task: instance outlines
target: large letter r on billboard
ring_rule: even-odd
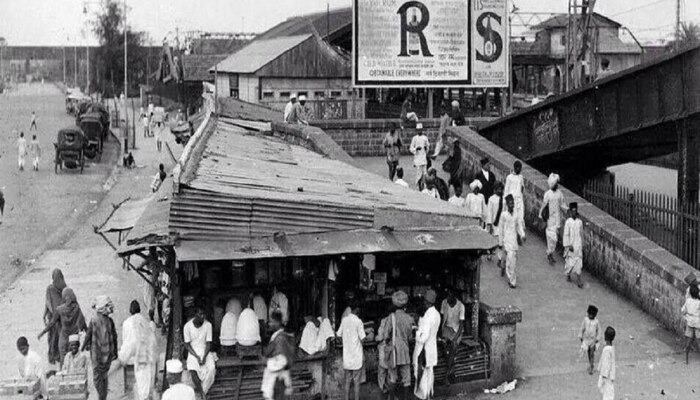
[[[408,57],[411,55],[408,50],[408,34],[416,34],[420,43],[420,48],[421,52],[424,57],[432,57],[423,31],[428,25],[430,17],[428,9],[423,3],[416,1],[408,1],[401,6],[397,12],[401,18],[401,50],[398,56],[403,57]],[[421,17],[419,21],[412,21],[413,23],[409,24],[408,17],[408,10],[414,7],[420,9]]]

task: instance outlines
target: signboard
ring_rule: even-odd
[[[533,142],[533,148],[536,153],[548,150],[555,150],[559,147],[560,141],[558,114],[552,107],[539,111],[537,115],[532,118],[531,122]]]
[[[507,87],[509,78],[508,66],[507,0],[425,0],[417,1],[395,0],[354,0],[353,15],[353,79],[355,87]]]

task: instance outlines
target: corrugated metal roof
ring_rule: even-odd
[[[600,54],[642,54],[642,49],[637,43],[628,43],[624,42],[617,36],[606,30],[599,30],[597,52]]]
[[[264,66],[278,57],[287,51],[295,47],[312,36],[311,34],[303,34],[294,36],[284,36],[270,39],[256,40],[227,58],[218,64],[218,72],[233,73],[254,73]],[[210,72],[214,71],[213,67]]]
[[[546,29],[567,27],[569,18],[568,14],[558,14],[536,25],[531,28],[532,31],[537,31]],[[620,28],[622,25],[616,21],[598,13],[594,13],[592,22],[592,26],[605,27],[611,27]]]
[[[271,258],[330,255],[356,253],[416,252],[421,251],[474,250],[486,250],[494,248],[497,244],[495,237],[487,234],[479,227],[472,226],[456,229],[384,230],[372,229],[296,234],[264,238],[241,242],[193,241],[180,241],[175,248],[177,257],[180,262]]]
[[[114,232],[118,232],[132,229],[142,215],[151,200],[151,196],[146,198],[137,200],[128,200],[122,203],[113,213],[99,230],[100,233]]]
[[[280,232],[290,233],[376,228],[383,225],[424,227],[476,225],[476,221],[466,216],[463,210],[415,191],[397,185],[384,178],[336,160],[330,159],[300,146],[290,144],[278,138],[254,133],[242,127],[233,125],[226,119],[220,119],[209,125],[185,165],[179,184],[180,190],[174,197],[170,215],[170,232],[183,240],[208,240],[243,241]]]
[[[343,7],[345,8],[332,9],[327,12],[322,12],[292,17],[277,25],[271,28],[257,37],[256,39],[267,39],[304,34],[313,33],[313,28],[323,37],[347,26],[352,24],[352,7]]]

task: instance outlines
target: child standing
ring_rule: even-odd
[[[686,300],[681,310],[687,324],[685,332],[686,340],[686,364],[688,364],[689,353],[694,344],[697,346],[696,340],[700,337],[700,291],[698,286],[690,286],[689,291],[690,296]]]
[[[616,335],[615,329],[609,326],[608,326],[604,333],[606,345],[603,349],[599,365],[599,374],[598,387],[602,394],[602,400],[614,400],[614,383],[616,371],[615,352],[613,345],[613,341]]]
[[[567,280],[571,281],[572,272],[576,277],[577,284],[580,289],[584,287],[581,276],[582,270],[582,229],[583,225],[581,220],[578,217],[576,201],[569,204],[569,218],[565,221],[563,240],[565,264],[565,269]]]
[[[494,185],[494,194],[488,199],[487,210],[487,218],[486,223],[488,232],[494,235],[498,238],[499,229],[498,229],[501,216],[505,208],[504,199],[503,197],[504,187],[501,182],[496,182]],[[505,268],[503,264],[503,249],[497,248],[495,252],[498,260],[498,266],[501,270],[501,276],[505,276]]]
[[[598,308],[590,304],[587,310],[587,317],[584,319],[580,330],[579,337],[581,344],[581,350],[587,352],[589,364],[588,371],[589,375],[593,375],[595,354],[598,345],[600,334],[600,327],[598,319],[597,321]]]
[[[363,362],[363,348],[362,341],[366,336],[363,323],[357,315],[359,310],[357,307],[350,307],[351,312],[341,319],[341,324],[336,334],[342,338],[343,352],[343,364],[345,385],[344,390],[345,394],[344,399],[348,400],[350,392],[350,385],[354,383],[354,399],[359,400],[360,382],[362,374]]]
[[[39,171],[39,163],[41,154],[41,150],[39,142],[37,138],[36,134],[34,134],[30,143],[29,147],[31,155],[33,160],[32,165],[34,171]]]

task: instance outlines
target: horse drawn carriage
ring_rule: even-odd
[[[86,141],[83,133],[79,128],[71,127],[59,130],[56,143],[54,143],[55,151],[55,172],[57,173],[60,167],[61,171],[64,166],[69,169],[73,169],[80,168],[80,173],[82,174],[85,162],[85,147]]]

